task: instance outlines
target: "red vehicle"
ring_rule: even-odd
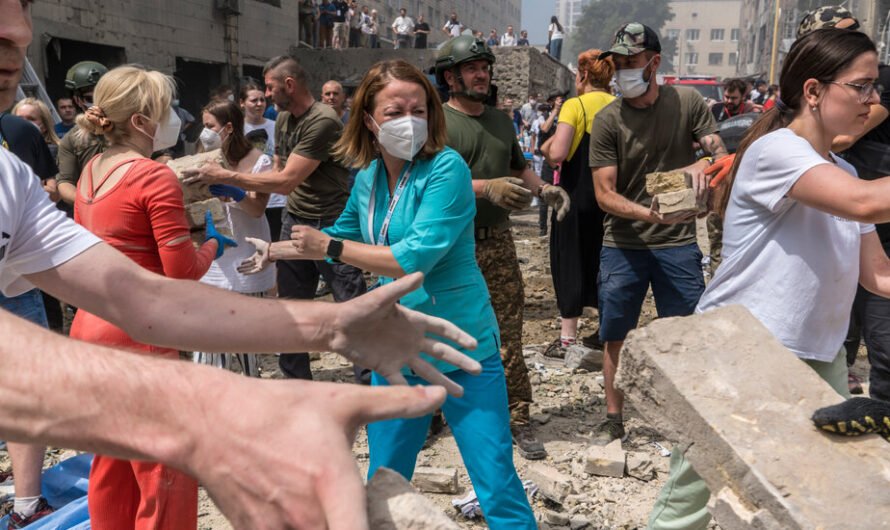
[[[722,101],[723,96],[722,91],[722,86],[714,76],[701,76],[690,75],[686,76],[663,76],[663,84],[668,85],[677,85],[690,86],[698,90],[709,104],[716,101]]]

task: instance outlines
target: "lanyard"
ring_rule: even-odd
[[[368,223],[368,232],[372,245],[386,245],[389,227],[396,207],[407,184],[412,168],[413,162],[406,165],[390,200],[385,218],[376,239],[374,237],[374,221],[376,198],[375,188],[376,184],[376,177],[372,184],[370,192]],[[382,159],[379,164],[383,166]]]

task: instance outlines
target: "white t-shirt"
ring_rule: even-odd
[[[461,23],[458,21],[454,21],[448,20],[444,27],[449,33],[451,37],[456,37],[461,35],[462,27]]]
[[[50,201],[39,180],[28,166],[4,148],[0,148],[0,289],[7,297],[18,296],[35,287],[21,276],[44,271],[61,265],[94,245],[101,243],[100,239],[72,221]]]
[[[564,34],[555,23],[551,23],[548,28],[548,31],[551,35],[551,40],[562,39],[564,36]]]
[[[843,219],[805,205],[786,196],[789,190],[806,171],[816,166],[830,163],[816,152],[808,142],[788,129],[779,129],[755,141],[743,156],[732,190],[724,224],[723,243],[723,261],[701,298],[697,312],[732,304],[742,304],[786,347],[801,358],[827,362],[834,360],[847,334],[851,307],[857,288],[860,264],[859,256],[861,236],[874,230],[874,226]],[[856,170],[842,159],[834,157],[839,167],[856,177]]]
[[[394,21],[392,25],[393,30],[399,35],[406,35],[410,33],[414,28],[414,22],[410,17],[406,16],[405,17],[399,16]]]
[[[516,36],[505,33],[501,36],[500,43],[501,46],[516,46]]]
[[[259,125],[251,124],[245,121],[244,128],[244,133],[247,134],[252,131],[258,129],[265,129],[268,139],[264,153],[270,157],[273,157],[275,152],[275,120],[264,119],[263,123]],[[278,208],[286,206],[287,201],[287,197],[281,194],[271,193],[267,208]]]
[[[222,256],[214,261],[200,282],[240,293],[260,293],[271,289],[275,283],[275,267],[270,267],[255,275],[243,275],[236,270],[240,263],[251,256],[256,249],[244,239],[248,237],[270,241],[270,228],[265,215],[258,218],[249,215],[241,209],[237,202],[224,202],[229,223],[233,230],[234,240],[238,243],[237,247],[228,248]],[[273,161],[265,154],[260,156],[250,172],[254,174],[271,170]]]

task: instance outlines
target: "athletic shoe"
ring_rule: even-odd
[[[538,460],[546,458],[547,453],[543,443],[538,440],[531,425],[527,424],[511,425],[511,429],[513,441],[522,457],[528,460]]]
[[[53,513],[54,509],[44,497],[40,497],[36,511],[32,515],[25,517],[14,511],[10,513],[7,530],[16,530],[21,529]]]
[[[544,357],[563,359],[565,359],[566,347],[562,345],[562,342],[560,338],[557,338],[547,346],[543,353]]]
[[[606,420],[599,425],[592,441],[593,445],[607,445],[616,439],[626,440],[627,437],[621,417],[611,417],[608,414]]]

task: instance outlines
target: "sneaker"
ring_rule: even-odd
[[[15,530],[24,528],[32,523],[53,513],[54,509],[45,498],[41,497],[36,510],[32,515],[25,517],[14,511],[10,513],[7,530]]]
[[[604,343],[600,340],[598,331],[582,338],[581,341],[583,345],[589,348],[599,350],[604,350]]]
[[[538,440],[531,425],[527,424],[511,425],[511,429],[513,441],[517,448],[520,455],[527,460],[540,460],[546,458],[547,453],[543,443]]]
[[[611,417],[608,414],[606,420],[600,424],[592,440],[593,445],[607,445],[616,439],[624,441],[628,438],[624,428],[623,421],[620,417]]]
[[[850,372],[848,375],[848,388],[850,393],[855,395],[859,395],[863,394],[863,389],[860,378]]]
[[[544,357],[563,359],[565,358],[566,348],[562,344],[561,338],[557,338],[547,346],[543,353]]]

